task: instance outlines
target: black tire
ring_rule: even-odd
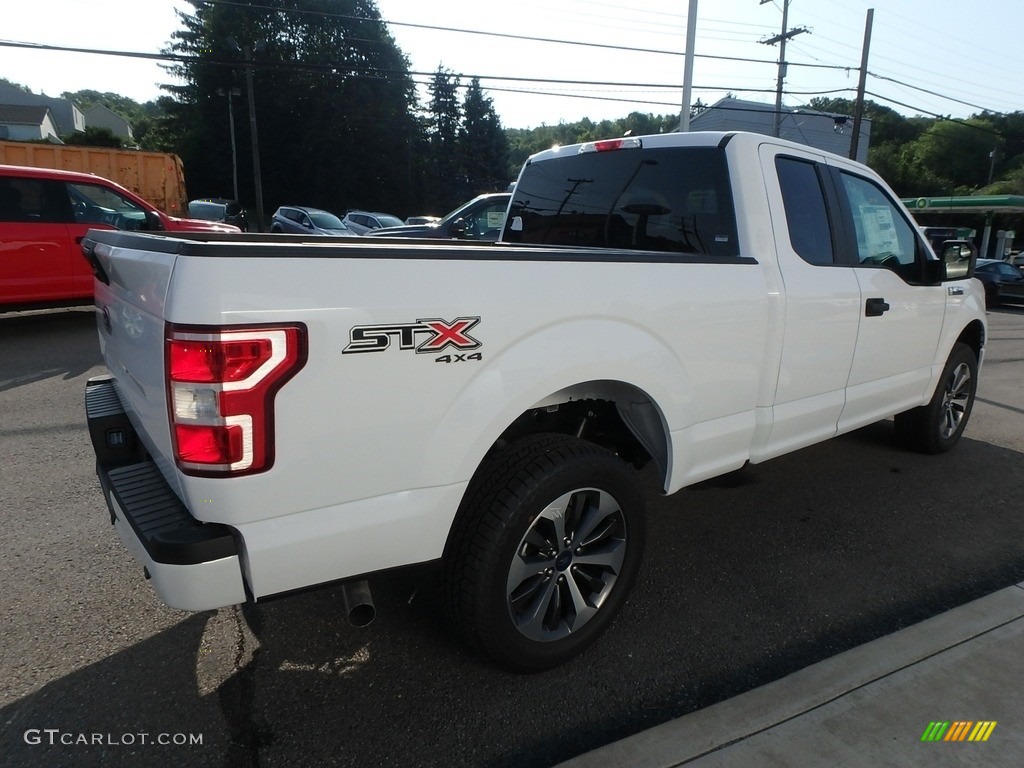
[[[986,309],[994,307],[999,305],[998,288],[993,284],[989,284],[985,286],[985,303]]]
[[[936,454],[946,452],[955,446],[967,425],[974,404],[977,382],[977,359],[973,350],[964,343],[956,343],[953,348],[944,368],[935,392],[928,404],[897,415],[894,420],[898,439],[906,446],[923,453]]]
[[[520,440],[486,463],[474,476],[461,506],[442,568],[444,596],[454,628],[473,648],[503,668],[519,672],[535,672],[561,665],[584,650],[607,628],[624,603],[637,576],[647,533],[643,497],[635,471],[612,453],[592,443],[562,435],[537,435]]]

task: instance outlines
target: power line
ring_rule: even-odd
[[[61,46],[13,41],[0,41],[0,47],[11,47],[52,52],[76,53],[147,59],[159,61],[169,61],[181,64],[199,63],[238,68],[242,66],[241,60],[203,57],[164,53],[155,54],[142,52],[96,49],[72,46]],[[296,61],[283,62],[267,59],[255,59],[249,63],[257,69],[304,71],[365,77],[377,75],[392,76],[407,74],[411,77],[432,77],[435,72],[373,68],[347,68],[336,62],[320,63]],[[521,82],[566,85],[604,86],[628,88],[662,88],[679,90],[682,84],[608,81],[573,80],[459,73],[460,78],[510,82]],[[763,91],[763,89],[749,89],[730,87],[705,87],[701,90]]]
[[[683,52],[640,48],[546,38],[399,22],[320,11],[290,8],[286,9],[227,0],[198,0],[203,4],[295,13],[440,31],[505,38],[514,40],[682,56]],[[222,66],[239,67],[237,59],[214,59],[163,52],[157,53],[95,49],[82,47],[50,45],[15,41],[0,41],[0,46],[23,48],[32,50],[116,56],[185,64],[202,62]],[[264,60],[251,62],[260,69],[290,69],[338,74],[340,69],[349,76],[364,77],[407,75],[411,77],[431,77],[434,73],[392,70],[348,68],[333,63],[281,62]],[[567,80],[491,75],[460,75],[489,82],[514,82],[548,84],[619,87],[625,89],[648,88],[680,89],[680,85],[661,83],[629,83],[602,81]],[[973,108],[1001,115],[1005,113],[869,71],[870,76],[942,99]],[[776,65],[775,61],[749,58],[694,54],[698,57],[738,62]],[[835,70],[849,72],[856,68],[849,65],[817,64],[787,62],[789,66]],[[767,93],[769,89],[729,87],[699,87],[698,90]],[[817,95],[851,90],[846,88],[827,91],[786,91],[787,95]],[[491,90],[512,92],[516,89],[487,86]],[[888,101],[912,109],[918,109],[894,100]],[[631,100],[624,100],[633,103],[662,103]],[[375,44],[380,41],[364,40]]]
[[[874,98],[912,110],[919,114],[935,118],[939,120],[955,123],[996,136],[1002,137],[1002,132],[974,124],[962,119],[954,118],[936,113],[869,91],[864,92]]]
[[[949,101],[1005,117],[1005,113],[996,110],[992,110],[982,106],[948,96],[923,88],[912,85],[893,78],[877,74],[869,71],[868,74],[880,80],[884,80],[917,91]]]
[[[676,56],[684,56],[686,51],[643,48],[637,47],[511,34],[461,28],[384,20],[329,12],[290,8],[286,9],[272,6],[244,3],[233,0],[196,0],[208,5],[217,5],[280,12],[308,14],[323,17],[359,21],[379,22],[388,26],[447,32],[506,39],[525,42],[532,42],[623,51],[634,53],[645,53]],[[716,60],[777,65],[777,61],[742,57],[737,57],[695,53],[694,57]],[[840,66],[791,63],[790,66],[831,69],[848,69]]]

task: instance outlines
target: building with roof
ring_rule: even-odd
[[[783,107],[779,122],[779,137],[840,155],[849,158],[852,136],[853,116],[828,113],[803,108],[797,109]],[[774,133],[775,105],[726,97],[690,118],[690,131],[745,131],[770,135]],[[871,120],[862,118],[856,160],[866,164],[870,139]]]
[[[35,94],[6,83],[0,83],[0,105],[23,106],[40,106],[47,107],[50,111],[52,120],[56,128],[56,136],[66,136],[76,132],[85,131],[85,120],[83,112],[70,100],[51,97],[40,94]]]
[[[56,143],[61,143],[53,117],[48,107],[41,106],[6,105],[0,104],[0,139],[22,141],[31,141],[46,140]]]
[[[130,144],[134,142],[132,127],[127,120],[104,105],[97,104],[84,111],[85,123],[86,127],[106,128],[110,130],[113,135],[118,137]]]

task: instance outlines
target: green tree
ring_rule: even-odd
[[[402,212],[411,208],[412,151],[419,129],[415,117],[415,92],[407,61],[390,35],[373,0],[246,0],[224,5],[188,0],[195,10],[178,14],[183,28],[173,34],[168,52],[185,58],[168,69],[185,84],[162,86],[171,97],[159,101],[166,113],[154,136],[163,146],[176,146],[185,164],[191,196],[225,195],[230,192],[232,176],[227,94],[233,87],[243,90],[233,101],[241,197],[252,206],[254,185],[249,108],[255,106],[266,214],[279,204],[309,204],[341,212],[354,206]],[[249,105],[246,86],[247,57],[252,70],[255,104]]]
[[[942,181],[944,189],[941,194],[969,194],[986,184],[991,164],[990,153],[999,136],[987,120],[975,118],[964,121],[941,120],[932,125],[912,144],[912,163],[919,172],[932,175]]]
[[[451,72],[439,66],[429,85],[430,101],[428,120],[429,154],[428,158],[429,174],[428,194],[432,204],[438,210],[449,211],[462,200],[464,187],[458,153],[458,141],[461,122],[461,112],[458,96],[460,79]]]
[[[486,96],[480,86],[479,78],[473,78],[468,86],[463,103],[461,124],[458,137],[461,176],[464,184],[462,197],[467,198],[479,193],[504,190],[510,180],[507,171],[509,152],[508,141],[499,118],[494,109],[492,99]]]
[[[88,126],[81,132],[77,132],[61,137],[65,144],[76,145],[115,148],[120,148],[124,146],[123,140],[108,128],[104,127]]]

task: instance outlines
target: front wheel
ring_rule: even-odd
[[[906,446],[921,452],[935,454],[948,451],[957,443],[967,424],[975,398],[977,382],[977,358],[973,350],[964,343],[956,343],[953,348],[947,361],[935,392],[929,404],[897,415],[894,420],[898,438]]]
[[[643,497],[635,472],[613,453],[585,441],[559,435],[540,435],[517,442],[479,471],[468,489],[445,563],[445,595],[456,630],[476,649],[501,666],[519,672],[533,672],[557,666],[582,652],[606,629],[624,603],[638,572],[646,534]]]

